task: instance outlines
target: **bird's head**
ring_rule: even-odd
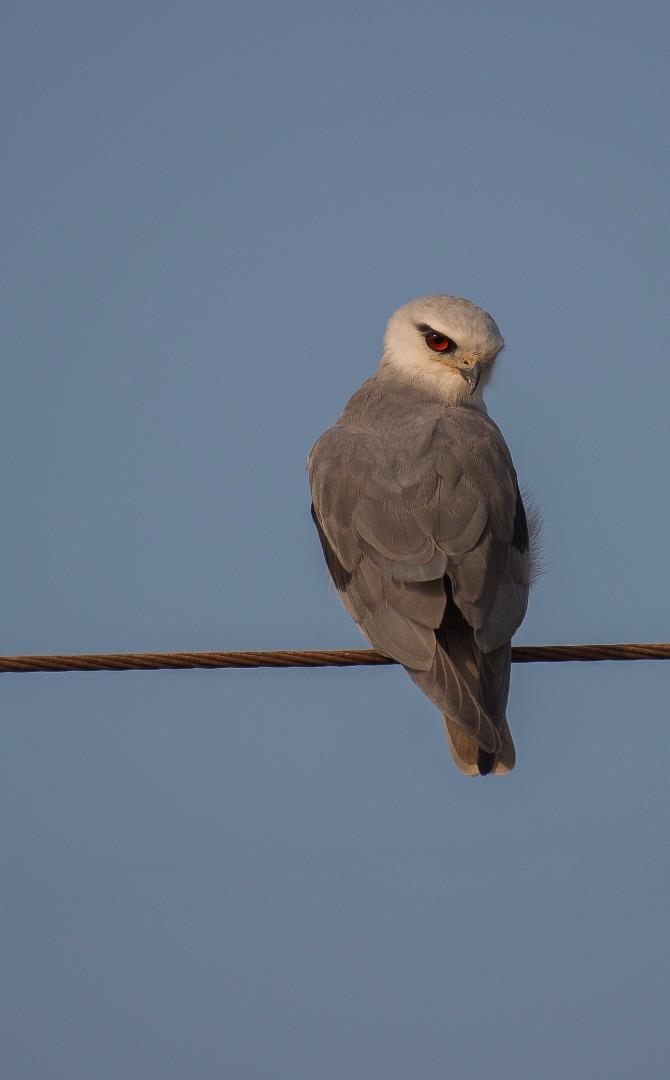
[[[500,331],[490,315],[470,301],[455,296],[435,295],[414,300],[397,310],[388,322],[381,365],[434,392],[448,403],[482,405],[481,390],[490,377],[494,363],[504,344]]]

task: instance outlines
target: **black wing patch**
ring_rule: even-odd
[[[335,585],[338,590],[344,591],[351,580],[352,575],[341,563],[336,553],[331,546],[321,526],[312,503],[311,508],[311,515],[315,525],[319,538],[328,570]]]
[[[523,553],[527,552],[529,548],[529,534],[527,520],[525,510],[519,488],[517,483],[516,492],[516,499],[515,516],[513,530],[512,545]]]

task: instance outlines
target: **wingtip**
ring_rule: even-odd
[[[447,716],[443,715],[448,742],[453,760],[461,772],[470,776],[503,775],[511,772],[515,765],[515,750],[506,721],[502,733],[501,748],[499,752],[491,752],[481,749],[474,738],[468,734]]]
[[[477,765],[479,774],[483,776],[491,774],[495,770],[497,761],[497,755],[483,750],[480,748],[477,753]]]

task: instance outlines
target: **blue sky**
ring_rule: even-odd
[[[664,333],[667,142],[661,138],[668,17],[660,3],[363,4],[5,3],[2,39],[4,389],[0,400],[4,508],[1,652],[358,646],[361,638],[330,590],[310,518],[304,461],[311,445],[377,363],[385,321],[398,304],[429,291],[463,294],[492,311],[508,343],[487,402],[510,443],[520,477],[544,507],[546,572],[535,589],[519,643],[668,639],[668,371]],[[662,1076],[668,964],[667,776],[670,665],[654,663],[515,667],[509,709],[519,762],[511,778],[473,783],[455,772],[436,712],[399,669],[4,676],[0,794],[5,1072],[15,1080],[91,1077],[432,1078],[451,1069],[467,1077]]]

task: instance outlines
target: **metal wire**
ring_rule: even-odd
[[[335,667],[389,665],[397,662],[373,650],[365,649],[344,650],[199,652],[176,652],[6,656],[0,657],[0,673],[144,670],[203,668],[320,667]],[[670,643],[619,643],[603,644],[525,646],[512,647],[512,660],[516,663],[670,659]]]

